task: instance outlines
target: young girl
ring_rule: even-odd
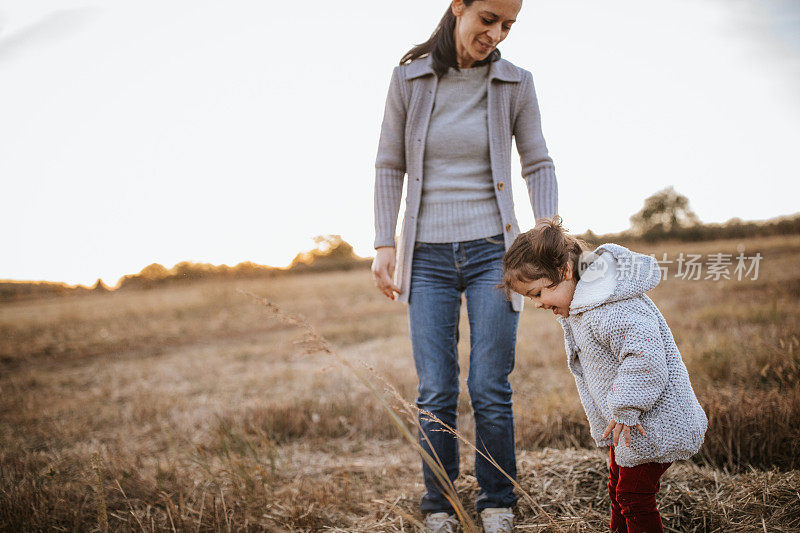
[[[586,244],[565,232],[558,215],[551,220],[544,219],[533,229],[518,236],[505,254],[503,264],[505,291],[509,294],[514,291],[532,299],[537,307],[553,311],[563,328],[569,368],[574,377],[597,446],[610,446],[609,494],[611,502],[611,532],[662,532],[663,528],[655,499],[661,476],[673,461],[689,458],[700,449],[707,426],[707,419],[694,394],[687,371],[666,321],[646,293],[660,282],[660,271],[655,258],[633,252],[617,244],[605,244],[588,253]]]

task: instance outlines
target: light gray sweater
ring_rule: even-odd
[[[591,433],[598,446],[611,446],[613,437],[601,438],[611,419],[629,426],[642,424],[647,436],[642,436],[635,429],[631,431],[631,446],[627,448],[622,440],[615,449],[616,462],[623,468],[649,462],[670,462],[691,457],[700,449],[707,427],[707,419],[693,391],[687,371],[671,332],[659,310],[645,293],[660,282],[660,271],[654,258],[633,252],[617,244],[604,244],[596,249],[586,262],[590,267],[582,273],[574,294],[568,318],[558,317],[563,328],[569,368],[575,379],[581,401],[589,421]]]
[[[417,222],[422,194],[425,142],[438,81],[429,56],[394,68],[388,92],[375,165],[375,247],[395,246],[395,231],[404,183],[408,184],[401,235],[396,244],[397,258],[394,280],[402,289],[398,300],[408,303],[413,252],[417,231]],[[514,210],[511,177],[511,150],[513,137],[520,157],[522,175],[526,182],[536,218],[550,217],[557,213],[558,197],[555,170],[542,134],[539,108],[531,73],[501,58],[489,65],[487,97],[487,122],[494,195],[502,218],[504,243],[507,249],[520,231]],[[512,306],[517,312],[522,309],[522,295],[512,295]]]
[[[427,134],[424,158],[422,192],[416,240],[421,242],[438,243],[468,241],[501,234],[504,228],[494,193],[490,162],[487,111],[488,65],[458,70],[451,68],[439,79]]]

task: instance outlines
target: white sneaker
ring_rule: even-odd
[[[480,512],[484,533],[509,533],[513,531],[514,527],[514,515],[511,508],[486,508]]]
[[[425,524],[426,532],[433,533],[457,533],[459,524],[456,516],[445,512],[429,513],[425,519]]]

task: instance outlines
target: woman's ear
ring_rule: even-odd
[[[451,9],[454,16],[459,17],[462,15],[465,5],[462,0],[452,0],[451,5]]]

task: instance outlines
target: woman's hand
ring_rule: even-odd
[[[634,426],[628,426],[618,422],[611,420],[602,436],[603,439],[613,432],[613,443],[615,447],[618,446],[620,433],[623,433],[626,446],[630,447],[631,443],[630,430],[631,427],[635,427],[644,437],[646,434],[642,426],[638,423]]]
[[[393,283],[393,276],[396,262],[395,247],[380,247],[375,251],[377,252],[371,268],[374,281],[379,290],[390,299],[395,300],[395,293],[400,294],[400,288]]]

